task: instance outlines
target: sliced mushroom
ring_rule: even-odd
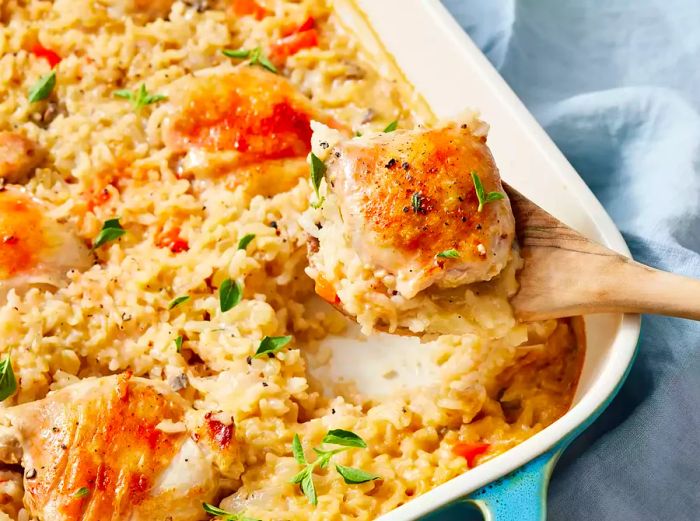
[[[33,172],[39,164],[41,160],[41,155],[37,146],[34,142],[21,133],[5,131],[0,133],[0,179],[2,179],[7,183],[15,184],[24,182]]]

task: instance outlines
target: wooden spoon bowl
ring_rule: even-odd
[[[504,182],[503,185],[510,199],[516,222],[516,231],[525,265],[518,275],[520,289],[511,301],[516,318],[524,321],[538,320],[607,312],[660,314],[700,320],[700,281],[654,269],[634,261],[588,239],[555,218]]]

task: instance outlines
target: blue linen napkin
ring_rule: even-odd
[[[700,0],[442,0],[548,132],[607,209],[623,233],[636,260],[661,268],[700,278]],[[626,521],[700,521],[700,324],[677,319],[644,316],[639,355],[626,384],[607,411],[574,443],[557,466],[549,494],[549,519],[555,521],[621,520]],[[453,511],[442,519],[465,519]]]

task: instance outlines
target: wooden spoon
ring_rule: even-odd
[[[654,269],[627,258],[584,237],[555,218],[508,185],[502,183],[510,199],[516,222],[516,231],[525,265],[518,275],[520,290],[511,300],[515,316],[522,321],[538,320],[607,312],[660,314],[700,320],[700,281]]]

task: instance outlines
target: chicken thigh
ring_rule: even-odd
[[[0,304],[3,303],[9,290],[24,291],[31,287],[59,287],[65,280],[67,272],[72,269],[87,270],[94,262],[90,252],[83,242],[64,225],[57,222],[46,215],[47,208],[23,190],[12,187],[4,187],[0,192]]]
[[[302,95],[291,82],[282,76],[252,66],[241,66],[224,73],[220,71],[184,78],[173,85],[169,98],[173,100],[174,107],[166,125],[165,142],[172,151],[186,154],[182,164],[184,170],[197,172],[205,168],[211,171],[218,169],[228,173],[233,168],[274,160],[303,159],[309,151],[312,132],[310,124],[312,119],[332,123],[329,118],[314,108],[309,99]]]
[[[514,235],[514,220],[509,202],[503,191],[498,170],[486,143],[486,125],[476,118],[431,129],[403,130],[340,141],[331,149],[326,160],[328,191],[336,199],[343,230],[362,261],[378,270],[384,270],[396,277],[396,290],[408,299],[432,285],[446,288],[492,279],[509,262]],[[328,143],[317,137],[321,149],[330,147]]]
[[[31,515],[47,521],[98,520],[188,521],[202,518],[202,502],[211,502],[217,492],[220,474],[219,463],[228,462],[227,472],[238,476],[242,470],[232,421],[224,424],[210,415],[198,416],[180,396],[161,383],[134,377],[127,373],[122,375],[87,379],[49,395],[45,399],[7,409],[4,413],[5,426],[0,434],[0,459],[7,463],[21,463],[24,468],[25,505]]]

